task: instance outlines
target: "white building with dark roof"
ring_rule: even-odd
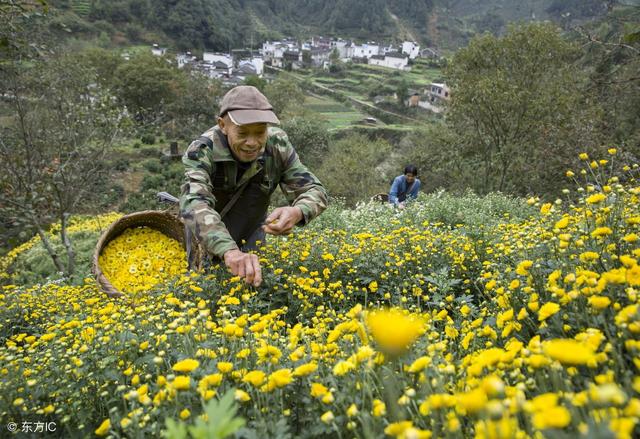
[[[419,56],[420,56],[420,46],[415,42],[405,41],[402,45],[402,53],[403,53],[408,55],[410,59],[414,59]]]
[[[408,56],[397,52],[390,52],[384,55],[375,55],[369,58],[368,64],[381,66],[401,70],[410,70],[410,67],[408,65]]]

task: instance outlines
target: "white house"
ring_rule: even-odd
[[[203,52],[203,60],[204,62],[213,64],[217,62],[223,62],[229,66],[233,66],[233,57],[229,54],[214,52]]]
[[[352,57],[365,58],[369,58],[375,55],[380,55],[380,46],[376,43],[365,43],[361,45],[357,45],[353,46],[353,52]]]
[[[331,50],[337,50],[340,58],[351,58],[353,51],[351,41],[350,41],[340,39],[336,40],[331,40]]]
[[[318,48],[327,49],[331,48],[332,43],[332,39],[327,37],[317,36],[313,36],[311,42],[312,46]]]
[[[450,100],[450,90],[448,86],[444,83],[432,83],[428,88],[429,101],[435,104],[439,104],[445,101]]]
[[[264,73],[264,61],[262,57],[256,56],[252,56],[251,61],[252,65],[254,66],[256,70],[256,74],[260,76]]]
[[[417,43],[408,41],[404,41],[402,45],[402,53],[403,53],[408,55],[410,59],[414,59],[420,55],[420,47]]]
[[[231,76],[233,72],[232,65],[226,63],[222,61],[216,61],[212,63],[202,63],[201,67],[204,73],[208,75],[211,78],[227,78]]]
[[[401,70],[409,70],[408,63],[408,55],[400,54],[396,52],[391,52],[384,55],[377,55],[373,56],[368,60],[368,64],[381,66]]]
[[[159,47],[158,44],[154,44],[151,50],[153,55],[158,56],[164,56],[166,53],[166,48]]]
[[[250,57],[252,58],[243,59],[238,62],[238,68],[235,70],[241,70],[245,75],[252,75],[250,74],[261,76],[264,71],[264,62],[262,57],[256,56]]]
[[[181,53],[176,55],[176,60],[178,68],[183,68],[185,65],[193,63],[196,59],[196,57],[192,56],[191,52],[186,52],[188,53]]]
[[[269,57],[269,58],[273,57],[277,46],[282,43],[276,42],[271,42],[267,41],[263,43],[261,50],[260,49],[261,53],[264,57]]]

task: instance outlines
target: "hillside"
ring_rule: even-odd
[[[517,0],[513,1],[497,0],[488,1],[470,0],[430,0],[408,1],[373,0],[366,2],[359,0],[285,0],[281,1],[265,0],[230,1],[214,0],[159,0],[154,2],[127,0],[52,0],[52,12],[58,16],[53,25],[54,29],[67,37],[74,34],[89,34],[102,39],[104,43],[125,44],[158,42],[178,49],[201,50],[205,49],[222,50],[237,47],[257,46],[260,41],[288,36],[303,38],[316,34],[363,39],[393,40],[414,37],[422,43],[445,48],[455,48],[465,43],[474,33],[487,31],[501,32],[509,21],[549,19],[564,24],[576,24],[605,14],[608,7],[618,2],[540,0],[531,1]]]

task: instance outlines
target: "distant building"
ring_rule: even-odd
[[[420,55],[418,56],[425,58],[440,58],[440,54],[438,50],[434,48],[425,48],[420,51]]]
[[[317,67],[324,67],[325,63],[329,61],[329,58],[331,53],[331,49],[327,47],[323,48],[314,48],[310,50],[310,55],[312,60],[312,64]]]
[[[283,67],[289,63],[293,69],[298,69],[302,67],[302,52],[297,50],[288,50],[283,53]]]
[[[158,56],[164,56],[166,53],[167,49],[165,48],[159,47],[158,44],[154,44],[152,47],[151,51],[153,55]]]
[[[408,63],[408,56],[397,52],[391,52],[384,55],[377,55],[370,57],[368,63],[371,65],[375,65],[402,70],[409,70]]]
[[[311,41],[311,45],[316,48],[325,49],[330,49],[332,44],[332,39],[327,37],[317,36],[313,37]]]
[[[250,61],[241,61],[237,69],[235,69],[234,73],[239,75],[244,76],[258,75],[257,69],[255,67]]]
[[[253,56],[251,59],[251,63],[255,68],[257,73],[256,74],[260,76],[263,75],[264,71],[264,61],[262,57],[258,56]]]
[[[353,57],[353,46],[351,41],[339,39],[337,40],[333,40],[331,44],[331,50],[337,50],[339,56],[342,60],[349,58],[349,59]]]
[[[432,83],[428,88],[429,101],[434,104],[440,104],[450,100],[450,90],[448,86],[444,83]]]
[[[408,99],[407,106],[412,107],[417,107],[419,106],[421,95],[417,92],[412,92],[414,93],[410,93],[410,95]]]
[[[380,55],[380,47],[377,43],[373,43],[369,42],[371,43],[366,43],[361,45],[357,45],[353,46],[353,50],[352,57],[357,58],[364,58],[368,59],[376,55]]]
[[[410,59],[414,59],[420,55],[420,47],[417,43],[408,41],[404,41],[402,45],[402,53],[406,54],[408,55]]]
[[[262,55],[264,63],[280,68],[284,67],[284,54],[288,51],[298,51],[299,47],[298,43],[292,40],[282,40],[284,41],[264,42],[260,51]]]
[[[185,53],[181,53],[177,55],[176,56],[176,60],[178,68],[182,68],[186,65],[194,63],[196,61],[196,57],[192,56],[191,52],[187,52]]]
[[[229,66],[233,66],[233,59],[230,54],[215,52],[203,52],[203,61],[207,63],[211,63],[212,64],[219,61],[223,62]]]

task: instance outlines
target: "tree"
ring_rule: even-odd
[[[302,55],[302,60],[303,66],[307,68],[311,67],[312,63],[312,58],[310,50],[303,50]]]
[[[559,29],[549,23],[535,23],[518,26],[511,26],[505,36],[500,38],[487,34],[474,38],[469,45],[456,53],[446,73],[452,88],[452,98],[448,121],[453,131],[459,133],[462,152],[479,172],[475,189],[481,192],[501,191],[549,193],[560,191],[554,180],[573,160],[579,150],[594,148],[600,143],[598,108],[581,88],[585,81],[575,64],[578,52],[573,45],[561,37]]]
[[[317,174],[320,179],[332,196],[343,197],[348,204],[353,205],[358,201],[366,200],[378,192],[388,190],[389,185],[388,179],[376,168],[388,158],[391,150],[391,145],[383,139],[379,139],[372,141],[366,136],[361,134],[353,134],[329,145],[329,150]]]
[[[282,122],[282,128],[287,134],[292,144],[298,153],[303,163],[311,169],[315,169],[320,166],[326,157],[329,148],[330,138],[326,123],[320,119],[317,114],[313,115],[309,114],[294,117]]]
[[[40,16],[42,12],[47,12],[47,4],[45,0],[30,1],[18,0],[0,0],[0,62],[21,57],[39,46],[39,38],[33,38],[33,35],[28,30],[30,23],[36,17]]]
[[[58,270],[68,276],[73,275],[75,268],[75,252],[67,230],[70,215],[77,212],[94,198],[93,189],[99,176],[105,171],[104,160],[123,122],[122,110],[118,109],[113,98],[99,87],[95,73],[79,63],[77,58],[68,57],[34,62],[32,66],[20,65],[10,71],[0,86],[0,95],[9,96],[8,104],[12,118],[3,130],[0,139],[0,211],[4,218],[11,218],[13,223],[27,225],[36,231]],[[44,231],[46,225],[55,221],[59,222],[60,238],[66,252],[66,266]]]
[[[408,92],[409,88],[409,84],[405,78],[402,78],[398,83],[396,89],[396,95],[398,104],[400,107],[404,107],[405,103],[409,96]]]
[[[290,79],[287,75],[281,75],[265,87],[264,93],[273,107],[276,114],[280,115],[284,113],[286,109],[292,106],[296,107],[301,105],[305,97],[303,91],[297,85],[294,80]]]
[[[623,147],[623,152],[640,157],[640,73],[640,31],[637,26],[640,21],[640,6],[621,6],[610,11],[608,15],[601,20],[576,29],[577,38],[584,50],[581,62],[582,67],[589,72],[590,82],[607,116],[607,135],[611,142]]]
[[[186,86],[186,75],[167,59],[155,56],[149,53],[135,55],[129,62],[123,63],[114,72],[115,79],[114,92],[118,98],[136,118],[139,122],[150,123],[157,123],[166,121],[167,108],[175,103],[184,91]]]
[[[254,86],[262,92],[264,92],[264,90],[267,84],[266,80],[256,75],[250,75],[246,77],[244,81],[244,85]]]
[[[185,76],[182,80],[183,90],[174,101],[165,105],[166,121],[164,125],[166,136],[176,139],[183,137],[191,138],[194,131],[200,132],[215,124],[219,108],[218,102],[222,95],[223,89],[220,80],[213,80],[200,72],[186,70],[179,73]]]

